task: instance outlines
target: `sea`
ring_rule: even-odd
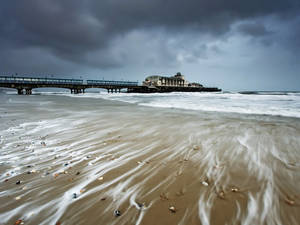
[[[31,95],[18,95],[13,91],[2,90],[0,97],[0,224],[91,224],[207,224],[300,224],[300,92],[269,92],[169,93],[140,94],[128,93],[98,93],[72,94],[65,92],[35,92]]]

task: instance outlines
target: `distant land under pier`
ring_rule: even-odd
[[[198,83],[190,83],[184,79],[184,76],[178,73],[172,77],[154,76],[150,76],[146,78],[142,85],[138,85],[138,82],[128,81],[97,80],[91,80],[73,79],[51,78],[28,77],[22,76],[23,77],[9,76],[0,76],[0,87],[16,89],[18,94],[20,95],[24,94],[28,95],[32,94],[32,89],[39,88],[60,88],[69,89],[71,93],[77,94],[81,93],[85,93],[85,90],[89,88],[99,88],[106,89],[110,93],[115,93],[120,92],[125,89],[126,93],[155,93],[178,92],[217,92],[222,90],[216,87],[205,87]]]

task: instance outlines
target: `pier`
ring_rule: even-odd
[[[32,90],[36,88],[60,88],[69,89],[72,94],[85,93],[85,90],[89,88],[99,88],[106,89],[110,93],[116,93],[121,92],[122,89],[126,89],[133,88],[138,86],[138,82],[124,81],[100,80],[89,80],[85,81],[80,79],[69,79],[47,78],[25,77],[0,76],[0,87],[16,89],[18,94],[21,95],[23,94],[30,95],[32,94]]]
[[[170,85],[168,84],[159,85],[151,83],[143,83],[143,85],[138,85],[138,82],[128,81],[99,80],[91,80],[73,79],[51,78],[25,77],[4,76],[0,76],[0,87],[7,88],[11,88],[16,89],[19,95],[31,95],[33,89],[40,88],[60,88],[69,89],[72,94],[76,94],[85,93],[85,90],[89,88],[99,88],[106,89],[108,93],[119,93],[125,89],[127,93],[156,93],[179,92],[217,92],[222,90],[215,87],[205,87],[198,84],[194,85],[187,85],[183,86],[184,82],[179,82],[177,86],[173,81]]]

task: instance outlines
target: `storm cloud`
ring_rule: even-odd
[[[212,74],[206,77],[208,83],[219,85],[217,79],[223,80],[228,78],[226,74],[237,74],[229,79],[236,79],[243,69],[241,67],[245,62],[243,58],[252,58],[246,63],[249,67],[252,62],[278,51],[284,50],[285,60],[281,68],[285,68],[286,73],[294,77],[299,67],[293,67],[293,72],[289,70],[293,65],[292,58],[300,54],[295,49],[300,49],[298,36],[300,32],[299,24],[300,0],[256,0],[250,1],[228,0],[211,1],[195,0],[184,1],[174,0],[103,0],[99,1],[95,0],[61,0],[43,1],[29,0],[23,1],[11,0],[1,2],[0,13],[0,65],[3,73],[33,73],[76,74],[88,74],[92,76],[103,72],[108,77],[119,78],[118,74],[127,74],[122,78],[131,79],[142,79],[146,73],[174,73],[181,68],[197,80],[197,70]],[[269,63],[267,59],[262,65],[262,69],[254,73],[270,73],[271,69],[267,67]],[[225,75],[221,78],[216,68],[221,68]],[[230,56],[233,60],[238,57],[236,65],[229,60]],[[255,49],[251,54],[245,45]]]

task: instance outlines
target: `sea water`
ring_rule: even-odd
[[[36,93],[30,96],[19,96],[11,92],[0,94],[0,224],[13,224],[19,219],[28,224],[54,224],[58,222],[65,224],[223,224],[300,224],[300,94],[284,92],[222,93],[113,94],[101,93],[90,93],[75,95],[64,93]],[[120,210],[121,214],[120,219],[114,216],[114,210]],[[175,214],[169,211],[170,206],[174,206],[177,210]]]

